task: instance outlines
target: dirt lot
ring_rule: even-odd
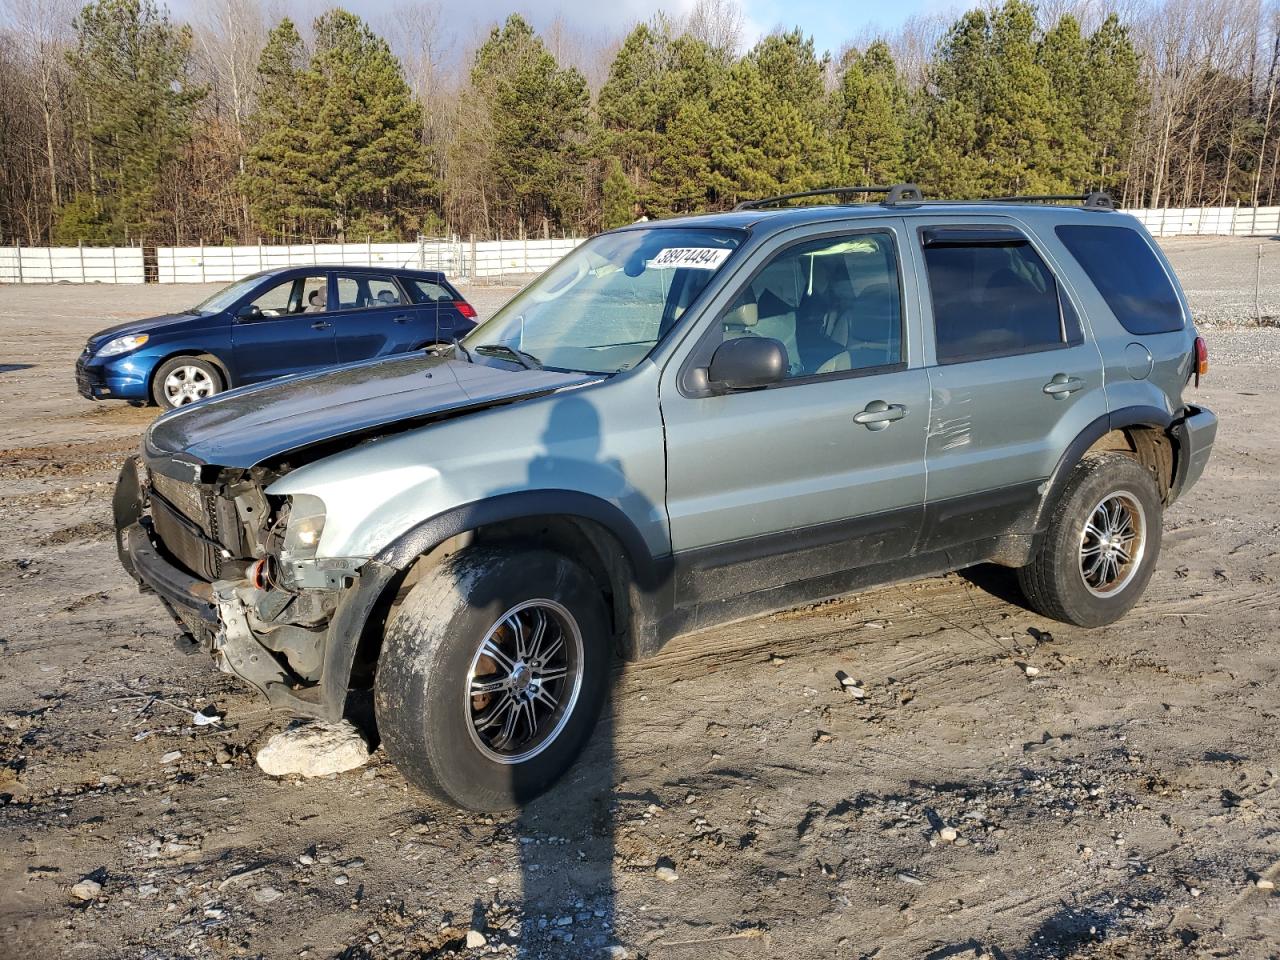
[[[136,592],[115,561],[108,514],[113,473],[154,413],[80,400],[70,370],[85,335],[114,318],[148,315],[201,299],[200,288],[0,288],[0,956],[9,957],[443,957],[456,955],[841,958],[1268,957],[1280,950],[1280,899],[1264,882],[1280,879],[1280,613],[1277,609],[1280,538],[1280,329],[1210,328],[1214,368],[1199,396],[1223,417],[1217,449],[1203,482],[1167,514],[1164,552],[1144,603],[1117,626],[1088,632],[1048,622],[1017,606],[1007,572],[989,569],[896,587],[700,635],[617,674],[613,710],[583,761],[553,793],[513,817],[463,816],[417,795],[379,753],[366,769],[315,782],[273,781],[254,767],[253,751],[285,722],[200,657],[182,657],[157,602]],[[1228,321],[1251,299],[1256,241],[1171,244],[1202,318]],[[192,726],[190,710],[213,703],[227,727]],[[1262,277],[1271,315],[1280,314],[1280,270]],[[864,681],[862,701],[840,691],[837,670]],[[86,876],[102,883],[99,896],[81,901],[70,889]],[[482,312],[510,291],[476,290]],[[487,947],[466,947],[467,931],[483,933]],[[679,879],[664,882],[656,866],[673,866]]]

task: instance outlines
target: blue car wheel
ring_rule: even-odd
[[[212,363],[195,357],[180,356],[169,359],[157,369],[153,377],[152,386],[153,399],[162,408],[171,409],[201,400],[221,392],[225,387],[221,373]]]

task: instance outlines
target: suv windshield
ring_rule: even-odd
[[[635,366],[667,335],[744,238],[740,231],[700,228],[654,227],[600,235],[581,245],[468,335],[463,344],[471,354],[557,369],[611,374]]]

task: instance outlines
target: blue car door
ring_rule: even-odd
[[[336,272],[334,289],[337,309],[333,316],[338,359],[341,364],[409,351],[434,337],[426,333],[426,324],[415,305],[410,302],[392,275]]]
[[[297,276],[271,283],[234,311],[231,332],[236,386],[333,365],[337,362],[333,322],[326,309],[328,275],[320,274]]]

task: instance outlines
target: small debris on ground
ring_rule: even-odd
[[[317,777],[344,772],[364,765],[369,759],[369,748],[361,733],[349,722],[331,723],[317,721],[286,730],[271,737],[257,755],[258,767],[271,776],[284,776],[293,774],[305,777]]]
[[[92,879],[86,878],[76,883],[71,889],[72,895],[81,900],[88,901],[96,899],[102,893],[102,886],[99,882]]]

